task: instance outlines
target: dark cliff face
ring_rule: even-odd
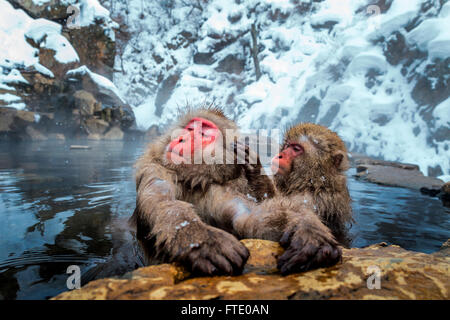
[[[52,1],[39,5],[31,1],[10,1],[14,8],[3,2],[8,14],[23,22],[23,27],[17,27],[23,34],[23,39],[18,38],[15,44],[18,57],[25,52],[30,52],[29,61],[21,64],[11,60],[1,62],[3,85],[0,89],[0,109],[2,113],[9,116],[1,118],[0,137],[9,140],[36,140],[76,138],[85,139],[112,139],[135,138],[132,133],[136,131],[134,112],[112,83],[116,49],[114,30],[117,26],[111,19],[107,10],[96,5],[96,1],[81,1],[79,5],[70,7],[70,2]],[[24,113],[29,121],[22,121]],[[74,11],[74,16],[67,13]]]

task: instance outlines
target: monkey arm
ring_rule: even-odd
[[[226,232],[208,225],[201,220],[197,214],[197,207],[188,202],[177,200],[177,185],[172,182],[170,175],[166,169],[155,165],[148,168],[138,173],[137,180],[137,206],[133,216],[137,226],[138,233],[137,237],[155,243],[151,248],[145,248],[155,251],[156,256],[170,262],[177,261],[182,263],[193,272],[204,274],[231,274],[241,272],[249,254],[248,250],[234,237]]]
[[[340,260],[342,252],[328,227],[324,225],[315,212],[306,206],[298,206],[300,198],[295,201],[286,197],[280,197],[264,201],[264,202],[253,208],[250,214],[238,216],[234,221],[233,228],[239,236],[245,238],[256,238],[277,241],[287,250],[278,258],[278,266],[283,274],[308,270],[319,267],[331,266]]]
[[[211,185],[201,202],[201,210],[209,221],[212,224],[235,235],[239,238],[242,238],[234,229],[234,221],[239,217],[248,216],[256,205],[254,201],[245,196],[241,193],[237,191],[234,184],[228,186],[218,185]]]
[[[202,223],[199,218],[193,205],[187,202],[177,200],[177,185],[172,182],[173,178],[168,170],[161,166],[155,164],[151,164],[139,170],[136,178],[137,184],[137,193],[136,208],[133,219],[134,218],[138,227],[137,238],[148,240],[153,237],[155,241],[156,248],[163,247],[171,243],[181,229],[186,227],[191,224],[197,224],[199,228]]]

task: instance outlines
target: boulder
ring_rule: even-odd
[[[85,90],[79,90],[74,93],[75,109],[76,107],[79,111],[80,109],[80,114],[84,116],[92,115],[96,112],[100,112],[101,110],[101,102],[98,102],[93,95]]]
[[[17,110],[13,108],[4,107],[0,107],[0,132],[10,133],[15,132],[24,132],[27,127],[35,122],[35,113],[33,112],[21,110]]]
[[[63,1],[59,0],[33,1],[35,0],[8,0],[14,7],[23,9],[27,14],[34,18],[43,18],[51,20],[59,20],[67,18],[68,16],[67,10],[68,4],[65,4]]]
[[[353,154],[352,161],[353,164],[356,168],[356,176],[367,181],[384,185],[414,189],[435,196],[440,190],[444,182],[441,180],[436,178],[424,176],[417,165],[409,164],[373,159],[363,156]]]
[[[26,127],[25,131],[24,140],[39,141],[43,141],[48,139],[45,135],[33,126],[31,125],[30,125]]]
[[[27,83],[20,83],[12,84],[16,91],[16,93],[24,102],[29,110],[41,112],[54,112],[54,105],[59,105],[59,97],[58,93],[61,92],[61,84],[53,78],[38,71],[33,67],[23,69],[19,71]]]
[[[445,206],[450,207],[450,182],[446,182],[442,187],[438,195],[438,196],[441,200]]]
[[[207,65],[211,65],[216,61],[214,57],[213,56],[214,53],[212,52],[198,52],[194,54],[193,58],[193,62],[196,64]]]
[[[107,130],[109,126],[108,122],[105,121],[101,119],[91,118],[87,118],[89,119],[84,120],[84,125],[88,135],[102,135]]]
[[[398,246],[382,243],[363,248],[344,249],[342,262],[334,266],[281,277],[276,267],[276,259],[284,251],[277,243],[263,240],[243,240],[242,242],[250,251],[250,257],[241,276],[193,277],[183,268],[175,264],[164,264],[140,268],[119,278],[110,278],[93,281],[78,290],[65,292],[53,298],[54,300],[129,299],[157,300],[188,299],[192,300],[205,299],[353,299],[450,299],[450,283],[448,279],[450,268],[450,258],[441,253],[427,254],[404,250]],[[379,280],[372,280],[379,270]]]
[[[83,100],[94,106],[94,114],[98,114],[103,120],[114,126],[117,125],[123,130],[131,129],[135,124],[135,116],[131,107],[125,103],[116,86],[111,81],[104,77],[92,72],[88,67],[82,65],[82,67],[69,71],[66,76],[65,81],[65,86],[74,92],[74,97],[77,98],[77,92],[82,91],[89,93],[83,93]]]
[[[122,130],[119,127],[115,126],[116,127],[112,127],[108,132],[106,132],[103,138],[106,140],[122,140],[124,136],[124,134]]]
[[[104,76],[111,80],[113,77],[113,72],[116,50],[115,43],[108,34],[103,26],[99,24],[93,24],[85,27],[64,30],[63,34],[69,41],[79,56],[81,65],[85,65],[94,72]]]
[[[235,55],[229,54],[218,63],[218,65],[215,69],[216,71],[221,72],[225,72],[238,75],[244,71],[245,65],[245,60]]]
[[[101,140],[102,138],[103,137],[99,134],[95,134],[95,133],[93,134],[89,134],[87,137],[88,140]]]
[[[159,136],[160,134],[159,127],[157,125],[153,125],[146,131],[145,135],[145,139],[150,141],[151,140]]]
[[[65,136],[63,134],[59,133],[50,133],[52,134],[48,134],[48,136],[47,136],[49,140],[58,140],[63,141],[65,140]]]

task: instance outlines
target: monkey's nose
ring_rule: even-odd
[[[283,157],[281,154],[277,155],[276,159],[277,158],[278,159],[282,159]]]

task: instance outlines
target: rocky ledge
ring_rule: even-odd
[[[130,299],[273,299],[449,299],[450,285],[449,275],[450,267],[450,241],[446,242],[438,253],[426,254],[404,250],[398,246],[382,243],[363,248],[344,249],[342,262],[334,266],[281,277],[276,267],[276,258],[284,251],[277,243],[263,240],[242,240],[252,253],[241,276],[191,277],[183,268],[173,264],[164,264],[140,268],[120,278],[101,279],[89,283],[80,289],[62,293],[53,300]],[[376,278],[379,271],[379,283]]]
[[[408,188],[418,190],[424,194],[432,196],[438,196],[443,202],[445,206],[450,206],[450,182],[445,183],[440,179],[428,176],[424,176],[417,165],[413,164],[394,162],[375,159],[359,154],[352,154],[351,161],[353,166],[356,170],[355,176],[360,179],[370,182],[388,186]]]

